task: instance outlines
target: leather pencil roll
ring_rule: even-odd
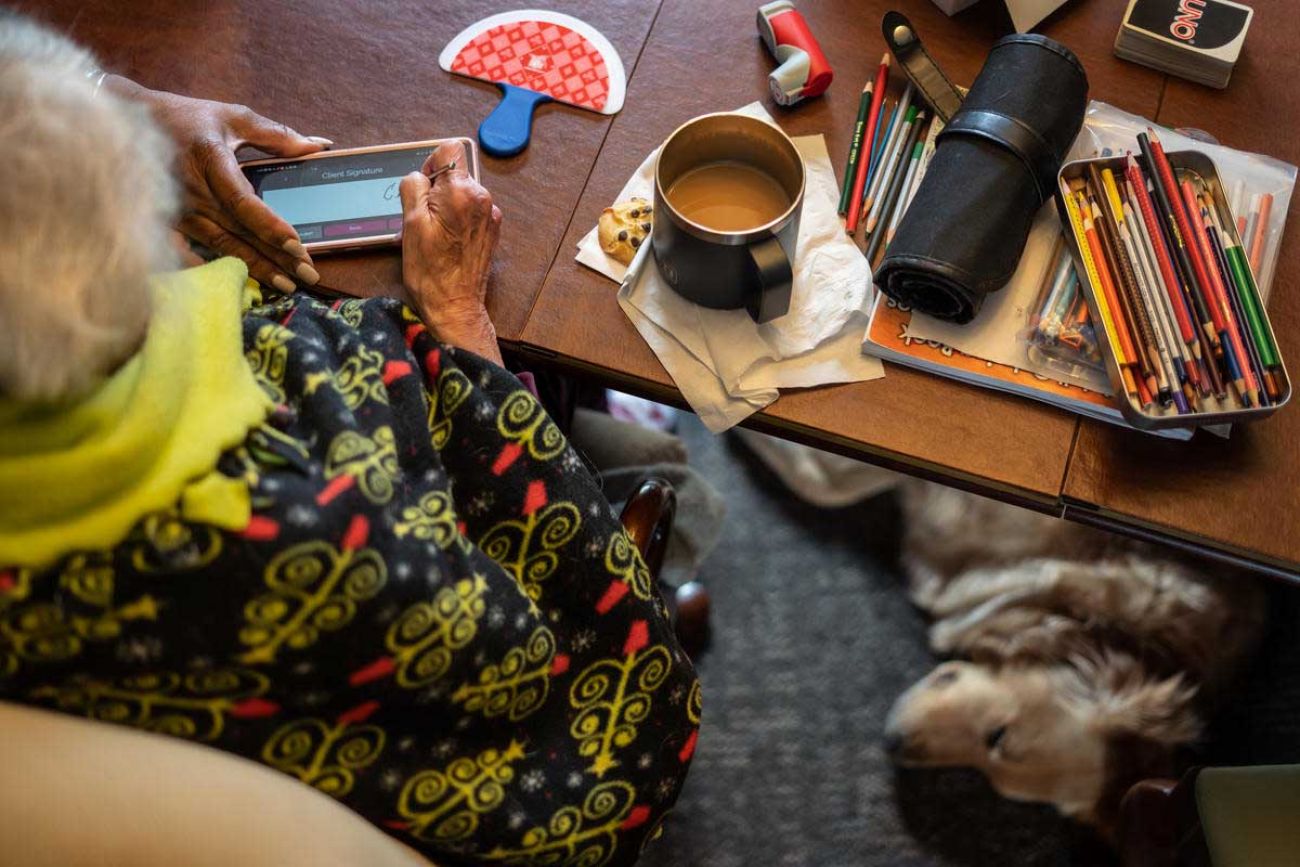
[[[999,289],[1010,279],[1022,254],[1034,215],[1052,194],[1060,166],[1083,121],[1088,89],[1086,74],[1073,52],[1056,42],[1035,34],[1016,34],[997,41],[963,103],[936,139],[936,148],[920,186],[900,224],[876,275],[877,286],[886,294],[904,305],[939,318],[965,324],[975,316],[987,294]]]

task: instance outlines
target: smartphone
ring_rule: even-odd
[[[477,180],[480,172],[476,144],[471,138],[463,137],[326,151],[299,158],[251,160],[240,165],[257,195],[279,216],[294,227],[307,250],[313,253],[387,245],[396,242],[402,223],[402,209],[398,187],[403,175],[419,170],[428,156],[444,143],[458,142],[463,145],[469,165],[464,168]]]

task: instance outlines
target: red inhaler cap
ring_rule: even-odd
[[[774,98],[779,104],[788,106],[821,94],[827,89],[834,75],[830,65],[803,17],[789,0],[775,0],[760,7],[757,16],[757,24],[762,41],[780,64],[769,76],[769,86]]]

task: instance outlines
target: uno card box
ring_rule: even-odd
[[[1242,49],[1253,14],[1251,7],[1227,0],[1131,0],[1115,42],[1115,55],[1212,87],[1225,88]]]

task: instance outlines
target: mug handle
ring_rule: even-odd
[[[747,249],[758,275],[760,291],[750,296],[746,304],[747,312],[756,323],[763,324],[788,313],[792,286],[792,269],[790,260],[775,235],[748,245]]]

